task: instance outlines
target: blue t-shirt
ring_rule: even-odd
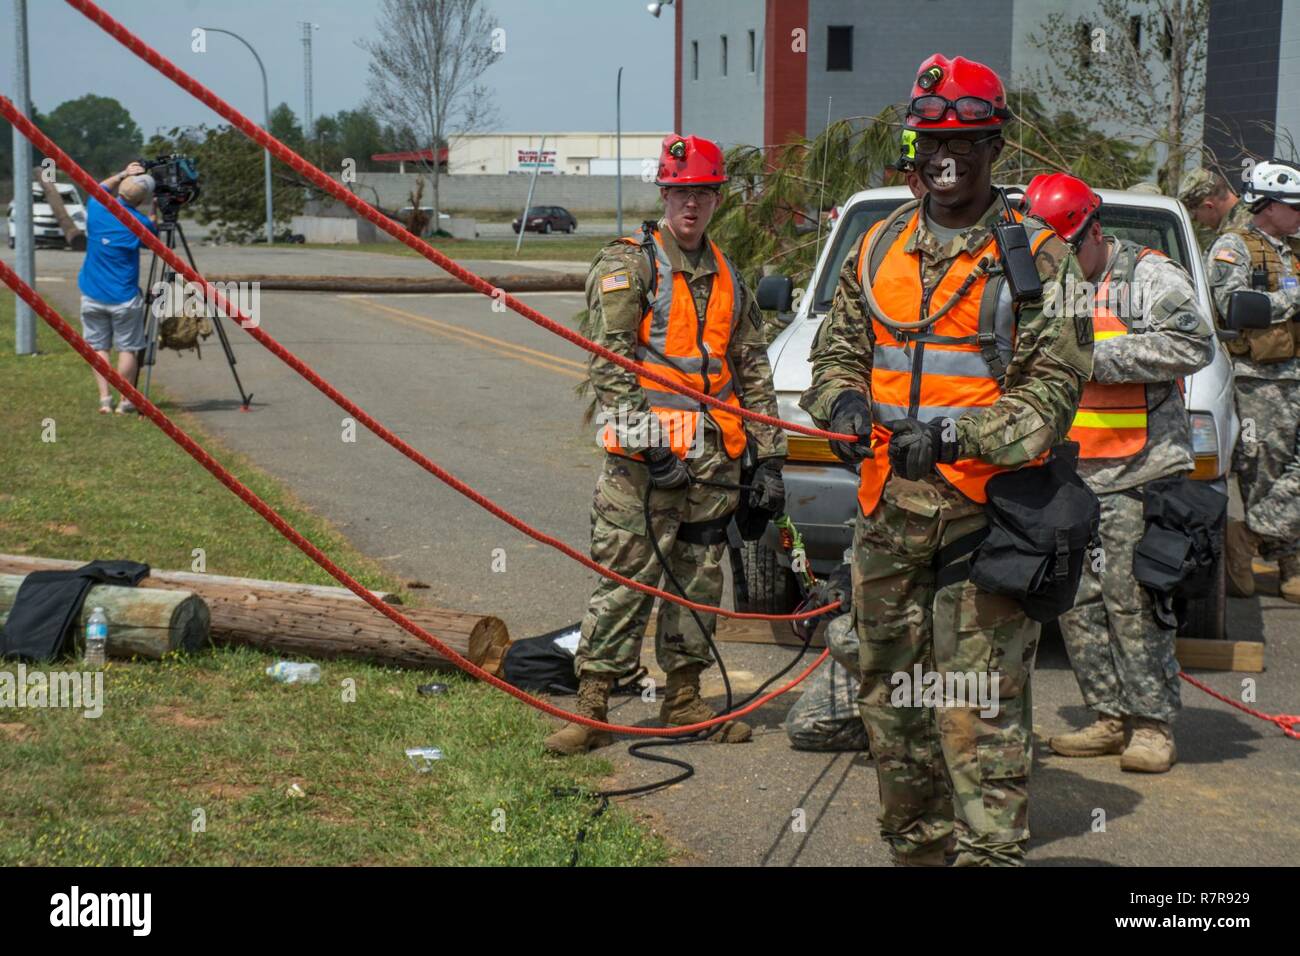
[[[93,197],[87,202],[87,251],[79,276],[79,288],[84,295],[107,304],[118,304],[130,301],[139,293],[139,258],[140,240]],[[134,208],[125,207],[156,236],[156,228],[148,217]]]

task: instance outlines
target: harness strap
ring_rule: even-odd
[[[676,537],[678,541],[690,544],[708,546],[724,543],[728,540],[727,528],[733,517],[730,513],[722,517],[698,522],[683,523],[679,526]]]
[[[987,537],[991,528],[986,525],[976,530],[970,532],[939,548],[936,553],[933,562],[935,570],[935,588],[938,590],[968,579],[971,571],[971,557]]]

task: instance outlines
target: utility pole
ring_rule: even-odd
[[[535,186],[544,154],[544,149],[546,137],[543,133],[541,143],[536,154],[533,174],[531,178],[527,195],[526,204],[520,219],[520,227],[516,244],[515,254],[518,255],[527,226],[528,216],[533,198]]]
[[[621,78],[624,67],[620,67],[617,74],[616,87],[616,189],[617,235],[621,237],[624,235],[623,226],[622,179],[621,123]]]
[[[312,43],[312,31],[319,28],[319,24],[305,21],[300,21],[302,28],[303,60],[304,68],[304,125],[303,129],[305,141],[311,143],[314,123],[313,106]]]
[[[20,278],[34,288],[36,284],[35,277],[31,145],[16,128],[12,131],[13,143],[13,189],[16,271]],[[14,98],[16,109],[29,118],[31,113],[27,33],[27,19],[26,0],[14,0],[15,51]],[[15,352],[19,355],[36,354],[34,315],[30,307],[20,298],[15,295]]]

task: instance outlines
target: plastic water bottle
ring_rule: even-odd
[[[106,659],[106,648],[108,632],[108,620],[102,607],[95,607],[86,624],[84,662],[88,667],[103,667]]]
[[[266,674],[278,682],[290,684],[315,684],[320,682],[320,667],[314,663],[305,663],[281,661],[266,669]]]

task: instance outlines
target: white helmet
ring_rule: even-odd
[[[1248,205],[1254,205],[1262,200],[1269,199],[1300,206],[1300,167],[1290,162],[1275,159],[1256,163],[1249,171],[1242,198]]]

